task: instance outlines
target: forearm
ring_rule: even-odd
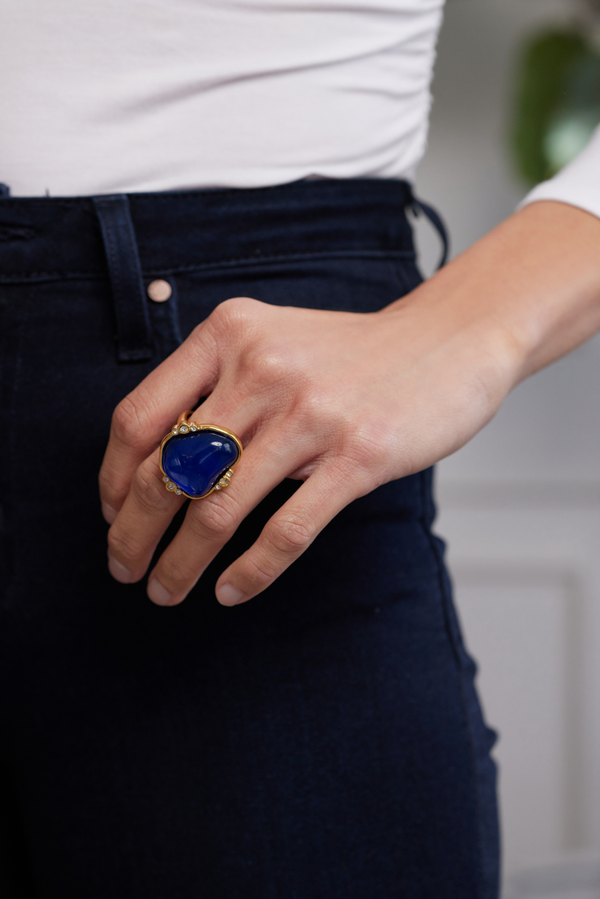
[[[559,358],[592,336],[600,327],[600,219],[576,207],[558,202],[545,201],[532,204],[516,213],[475,244],[405,299],[387,308],[392,311],[417,303],[422,313],[428,310],[432,329],[465,330],[497,359],[508,390],[536,371]]]

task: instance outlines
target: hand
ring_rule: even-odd
[[[183,410],[194,407],[200,396],[209,395],[192,419],[223,426],[240,436],[245,450],[229,487],[189,506],[184,523],[151,572],[147,593],[154,602],[165,605],[180,603],[244,518],[286,476],[305,482],[268,522],[258,540],[220,576],[216,589],[218,601],[229,606],[251,598],[267,588],[311,543],[332,518],[350,502],[389,481],[423,469],[461,446],[492,416],[511,383],[505,341],[461,317],[433,310],[425,286],[381,313],[357,314],[274,307],[244,297],[221,304],[164,363],[149,375],[115,410],[109,443],[100,476],[104,513],[111,526],[108,537],[110,571],[120,581],[133,582],[143,578],[159,540],[185,499],[166,492],[159,467],[157,445]]]
[[[307,548],[326,524],[347,504],[384,483],[425,468],[464,445],[494,414],[507,392],[520,380],[568,352],[600,329],[600,219],[586,212],[556,201],[535,202],[514,215],[411,294],[377,314],[356,314],[273,307],[243,297],[225,302],[117,407],[100,479],[103,507],[109,523],[109,568],[118,581],[131,582],[143,578],[159,540],[183,501],[164,490],[156,447],[182,411],[192,407],[200,396],[210,394],[196,418],[234,431],[246,447],[230,487],[190,505],[184,523],[149,577],[148,595],[163,606],[180,602],[250,510],[286,476],[305,482],[268,522],[256,543],[221,575],[216,586],[218,601],[230,606],[261,593]]]

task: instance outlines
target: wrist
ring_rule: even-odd
[[[482,353],[496,359],[498,375],[510,389],[526,377],[563,355],[593,335],[600,327],[600,267],[597,262],[600,243],[600,219],[578,208],[554,201],[542,201],[526,207],[508,219],[405,298],[391,305],[390,311],[417,307],[431,326],[448,332],[462,331],[468,341],[479,343]]]
[[[424,355],[442,348],[461,364],[466,376],[478,381],[488,397],[492,413],[496,410],[506,395],[524,376],[523,372],[528,360],[528,346],[519,333],[509,326],[494,304],[482,301],[481,287],[468,277],[468,267],[460,257],[440,272],[403,298],[390,305],[384,312],[396,319],[398,338],[410,333],[410,352],[416,355]]]

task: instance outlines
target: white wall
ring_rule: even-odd
[[[480,687],[488,719],[502,732],[497,754],[502,770],[501,796],[505,836],[505,870],[509,873],[579,850],[600,851],[600,595],[600,341],[599,337],[519,387],[508,399],[495,420],[465,448],[439,465],[438,482],[442,510],[437,529],[449,541],[449,557],[467,640],[481,667]],[[512,172],[508,151],[508,114],[516,53],[523,36],[543,23],[564,19],[575,4],[566,0],[449,0],[439,48],[429,151],[416,179],[419,194],[440,208],[450,227],[454,251],[458,253],[510,213],[526,191]],[[426,270],[439,250],[433,236],[422,223],[418,226]]]

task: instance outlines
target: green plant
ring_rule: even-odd
[[[523,48],[518,66],[514,112],[511,139],[512,153],[517,170],[526,182],[535,184],[552,176],[578,153],[588,141],[594,128],[600,121],[600,54],[583,27],[574,26],[564,29],[549,29],[529,40]]]

